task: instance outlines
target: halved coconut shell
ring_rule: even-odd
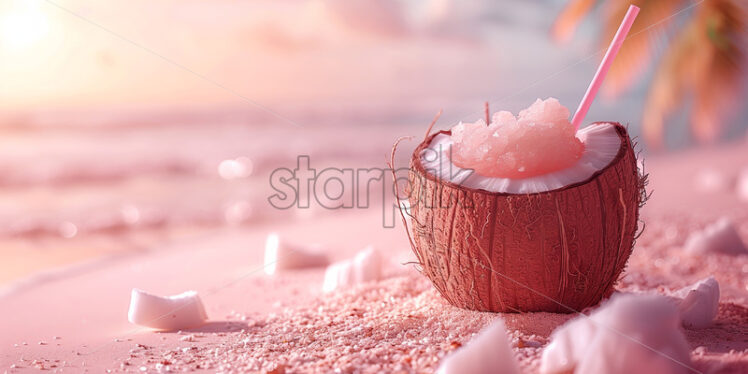
[[[424,170],[420,155],[438,133],[427,137],[416,149],[411,160],[409,179],[413,246],[424,272],[442,296],[455,306],[474,310],[504,312],[574,312],[595,305],[611,292],[630,255],[637,232],[639,209],[646,197],[644,190],[645,177],[638,172],[635,152],[625,128],[616,122],[615,128],[621,140],[620,149],[611,163],[584,181],[551,191],[527,194],[500,193],[468,188],[438,178]]]

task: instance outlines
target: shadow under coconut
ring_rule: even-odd
[[[182,330],[183,333],[206,333],[235,332],[244,329],[246,330],[248,328],[248,324],[246,322],[232,321],[210,321],[201,326],[189,329]]]

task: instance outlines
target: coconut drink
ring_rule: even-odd
[[[630,256],[638,230],[639,210],[647,196],[644,190],[646,176],[640,174],[633,145],[626,128],[617,122],[597,122],[580,129],[583,120],[613,60],[640,9],[631,6],[605,55],[574,116],[554,98],[539,100],[516,115],[503,110],[490,116],[487,103],[484,121],[458,124],[451,129],[430,134],[431,126],[411,157],[409,175],[410,241],[423,272],[445,299],[455,306],[474,310],[504,312],[577,312],[597,304],[611,293]]]
[[[426,276],[432,281],[436,289],[453,305],[474,310],[509,312],[526,311],[572,312],[594,305],[611,292],[630,255],[637,232],[639,208],[643,201],[644,178],[638,172],[635,153],[626,128],[617,123],[594,123],[577,132],[568,120],[569,112],[554,99],[538,101],[516,117],[507,112],[496,113],[488,125],[483,121],[458,125],[449,131],[441,131],[427,137],[416,149],[410,162],[410,196],[412,235],[414,250]]]

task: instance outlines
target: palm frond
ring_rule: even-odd
[[[745,65],[745,49],[748,44],[748,37],[746,26],[748,19],[746,11],[738,4],[738,0],[709,0],[699,13],[696,20],[701,28],[700,40],[703,47],[701,52],[706,56],[700,69],[696,74],[693,88],[694,100],[690,115],[692,131],[698,140],[709,142],[716,140],[721,133],[725,117],[729,115],[737,102]]]
[[[699,64],[696,59],[701,56],[698,52],[699,46],[696,36],[698,30],[692,25],[677,37],[663,57],[655,73],[653,81],[650,87],[643,114],[643,132],[649,146],[657,147],[661,146],[664,138],[664,126],[666,118],[680,105],[684,98],[684,94],[687,88],[694,84],[687,79],[692,78],[688,73],[694,70]]]
[[[712,141],[719,136],[724,118],[737,101],[741,78],[744,69],[745,49],[748,44],[748,36],[746,32],[747,15],[744,8],[739,5],[737,0],[710,0],[702,5],[691,20],[677,36],[663,58],[657,70],[654,81],[650,89],[643,117],[643,128],[645,137],[652,146],[661,145],[663,137],[665,120],[684,100],[686,93],[693,96],[690,117],[693,134],[700,141]]]
[[[556,42],[568,42],[573,35],[579,23],[584,16],[588,14],[595,4],[596,4],[597,0],[570,0],[567,4],[557,18],[554,23],[551,30],[551,35]]]

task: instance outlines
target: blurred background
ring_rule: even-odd
[[[695,148],[745,145],[748,111],[746,107],[746,8],[742,0],[683,1],[679,0],[530,0],[252,0],[107,1],[79,0],[0,0],[0,285],[37,271],[99,257],[165,248],[171,241],[211,232],[313,219],[316,214],[334,214],[313,209],[280,211],[270,208],[268,177],[274,168],[295,166],[298,154],[310,155],[314,167],[382,167],[396,137],[422,134],[439,108],[445,110],[436,127],[445,130],[461,120],[472,121],[482,117],[483,101],[489,101],[492,109],[518,111],[538,98],[555,97],[572,110],[576,107],[629,3],[637,4],[643,9],[586,121],[616,121],[627,124],[648,157],[661,157]],[[401,162],[407,156],[409,144],[401,152]]]

